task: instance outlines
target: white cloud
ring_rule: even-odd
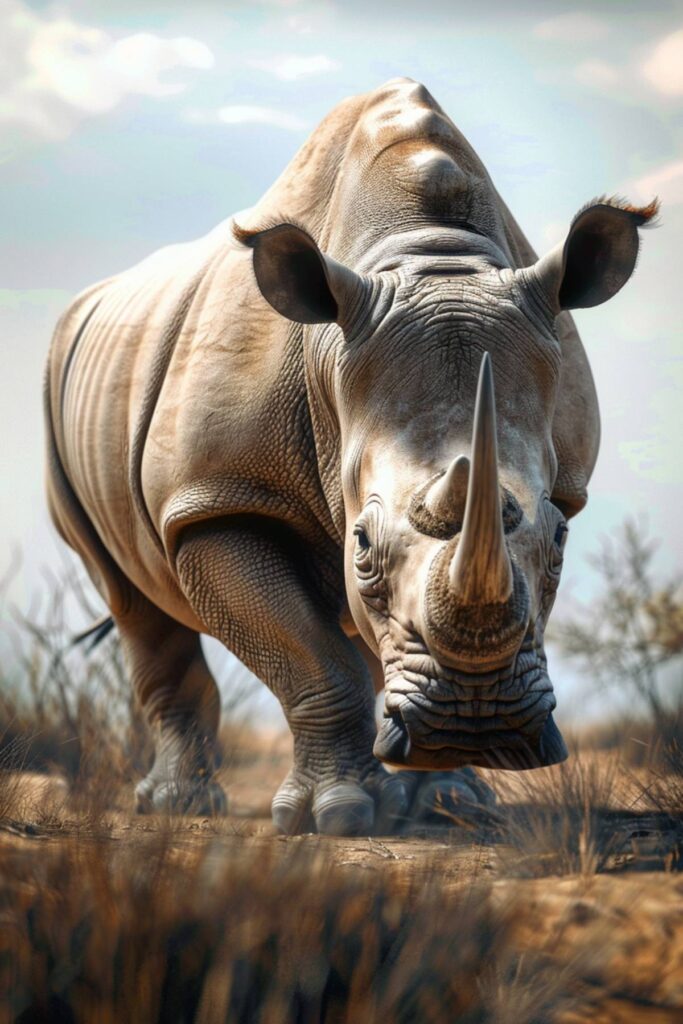
[[[128,95],[139,95],[161,98],[181,92],[187,87],[183,81],[165,78],[166,73],[184,68],[207,69],[214,64],[213,54],[205,44],[189,37],[166,39],[151,33],[138,33],[116,39],[101,29],[80,24],[65,15],[50,17],[34,11],[20,0],[0,0],[0,16],[4,27],[0,47],[0,123],[26,128],[47,136],[62,137],[69,134],[81,118],[105,113],[115,108]]]
[[[641,74],[656,90],[665,95],[672,96],[678,96],[683,95],[683,28],[661,39],[641,68]]]
[[[532,33],[539,38],[569,43],[590,42],[603,37],[608,33],[609,27],[606,22],[586,12],[580,11],[573,11],[554,16],[535,25]]]
[[[581,63],[574,68],[574,76],[581,84],[598,89],[609,88],[619,83],[621,76],[617,68],[606,62],[598,60],[589,60]]]
[[[278,109],[254,105],[228,105],[219,109],[217,113],[218,119],[225,124],[245,124],[250,123],[271,125],[294,131],[301,130],[306,126],[304,121],[295,115]]]
[[[183,120],[199,124],[224,124],[228,125],[249,124],[268,125],[290,131],[302,131],[308,127],[308,123],[296,115],[279,109],[255,105],[227,105],[215,111],[189,109],[183,112]]]
[[[292,81],[308,76],[321,74],[335,70],[340,67],[339,62],[323,54],[307,56],[288,54],[282,54],[266,58],[253,59],[248,62],[250,66],[269,73],[282,80]]]
[[[292,131],[298,131],[307,128],[306,122],[297,116],[288,112],[263,106],[249,105],[229,105],[218,109],[218,119],[225,124],[245,124],[249,123],[270,125]]]
[[[652,199],[655,195],[659,196],[665,210],[668,205],[675,205],[683,203],[683,159],[665,164],[626,185],[623,191],[625,195],[634,200],[646,202]]]
[[[315,30],[314,25],[314,19],[309,16],[300,14],[292,14],[287,17],[285,21],[285,25],[288,31],[302,35],[312,35]]]

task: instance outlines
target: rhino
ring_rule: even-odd
[[[336,105],[258,204],[228,219],[198,241],[170,246],[79,295],[57,325],[48,361],[45,390],[48,502],[57,531],[80,556],[118,631],[132,685],[154,736],[155,763],[135,790],[138,811],[224,812],[225,796],[214,776],[220,695],[200,649],[200,633],[216,637],[277,695],[293,735],[293,766],[272,800],[273,825],[284,833],[366,834],[395,828],[415,814],[416,796],[434,777],[488,799],[472,767],[520,770],[559,763],[568,753],[552,716],[555,701],[544,649],[544,632],[559,582],[569,519],[583,509],[599,443],[599,408],[587,358],[569,310],[599,305],[617,293],[635,269],[641,228],[654,220],[657,203],[639,209],[615,198],[596,198],[576,214],[563,242],[539,260],[499,195],[476,153],[423,85],[403,77]],[[374,695],[384,689],[383,711],[377,726]]]

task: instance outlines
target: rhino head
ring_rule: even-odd
[[[385,679],[384,716],[373,751],[386,764],[424,769],[451,769],[465,764],[521,769],[556,763],[566,757],[566,747],[551,715],[556,703],[544,653],[544,631],[560,578],[568,517],[579,509],[552,499],[559,464],[552,439],[562,353],[554,321],[563,310],[599,305],[617,292],[633,272],[638,250],[638,230],[653,213],[602,201],[587,207],[575,217],[565,242],[531,266],[514,270],[494,242],[469,230],[431,228],[397,234],[366,253],[353,270],[322,253],[307,233],[287,223],[250,236],[256,277],[263,296],[282,315],[301,324],[320,324],[304,340],[309,393],[335,429],[317,434],[318,461],[334,462],[338,493],[329,499],[344,506],[346,596],[357,628],[382,661]]]

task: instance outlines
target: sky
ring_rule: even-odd
[[[256,202],[322,118],[340,100],[402,74],[423,81],[478,152],[522,228],[540,253],[561,241],[574,214],[592,197],[619,192],[638,204],[659,195],[663,206],[659,226],[644,232],[637,271],[621,293],[606,305],[576,315],[597,383],[603,426],[601,451],[586,510],[572,522],[556,619],[589,599],[596,585],[585,562],[601,537],[615,537],[625,516],[637,516],[660,541],[656,567],[665,576],[683,566],[681,438],[683,422],[683,341],[681,327],[683,212],[683,1],[597,0],[590,3],[420,1],[252,0],[248,3],[75,0],[58,3],[0,0],[0,342],[4,358],[0,384],[0,509],[4,542],[0,552],[0,577],[21,547],[24,567],[11,583],[11,600],[24,609],[41,588],[40,566],[58,564],[60,546],[48,521],[42,485],[41,375],[54,322],[75,292],[134,263],[161,245],[199,236],[229,215]],[[560,700],[575,705],[582,685],[575,671],[556,656],[553,673]]]

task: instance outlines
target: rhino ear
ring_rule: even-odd
[[[236,229],[235,233],[239,240],[253,249],[253,263],[256,279],[262,295],[277,312],[295,322],[309,324],[340,322],[344,319],[344,313],[352,303],[353,295],[362,289],[363,279],[348,268],[324,255],[313,240],[305,231],[289,223],[284,223],[256,233]]]
[[[654,200],[645,208],[636,208],[615,199],[602,199],[592,203],[579,212],[573,220],[566,240],[524,272],[530,275],[542,288],[556,312],[599,305],[614,296],[628,280],[635,268],[639,247],[638,228],[652,222],[658,211],[658,200]]]

